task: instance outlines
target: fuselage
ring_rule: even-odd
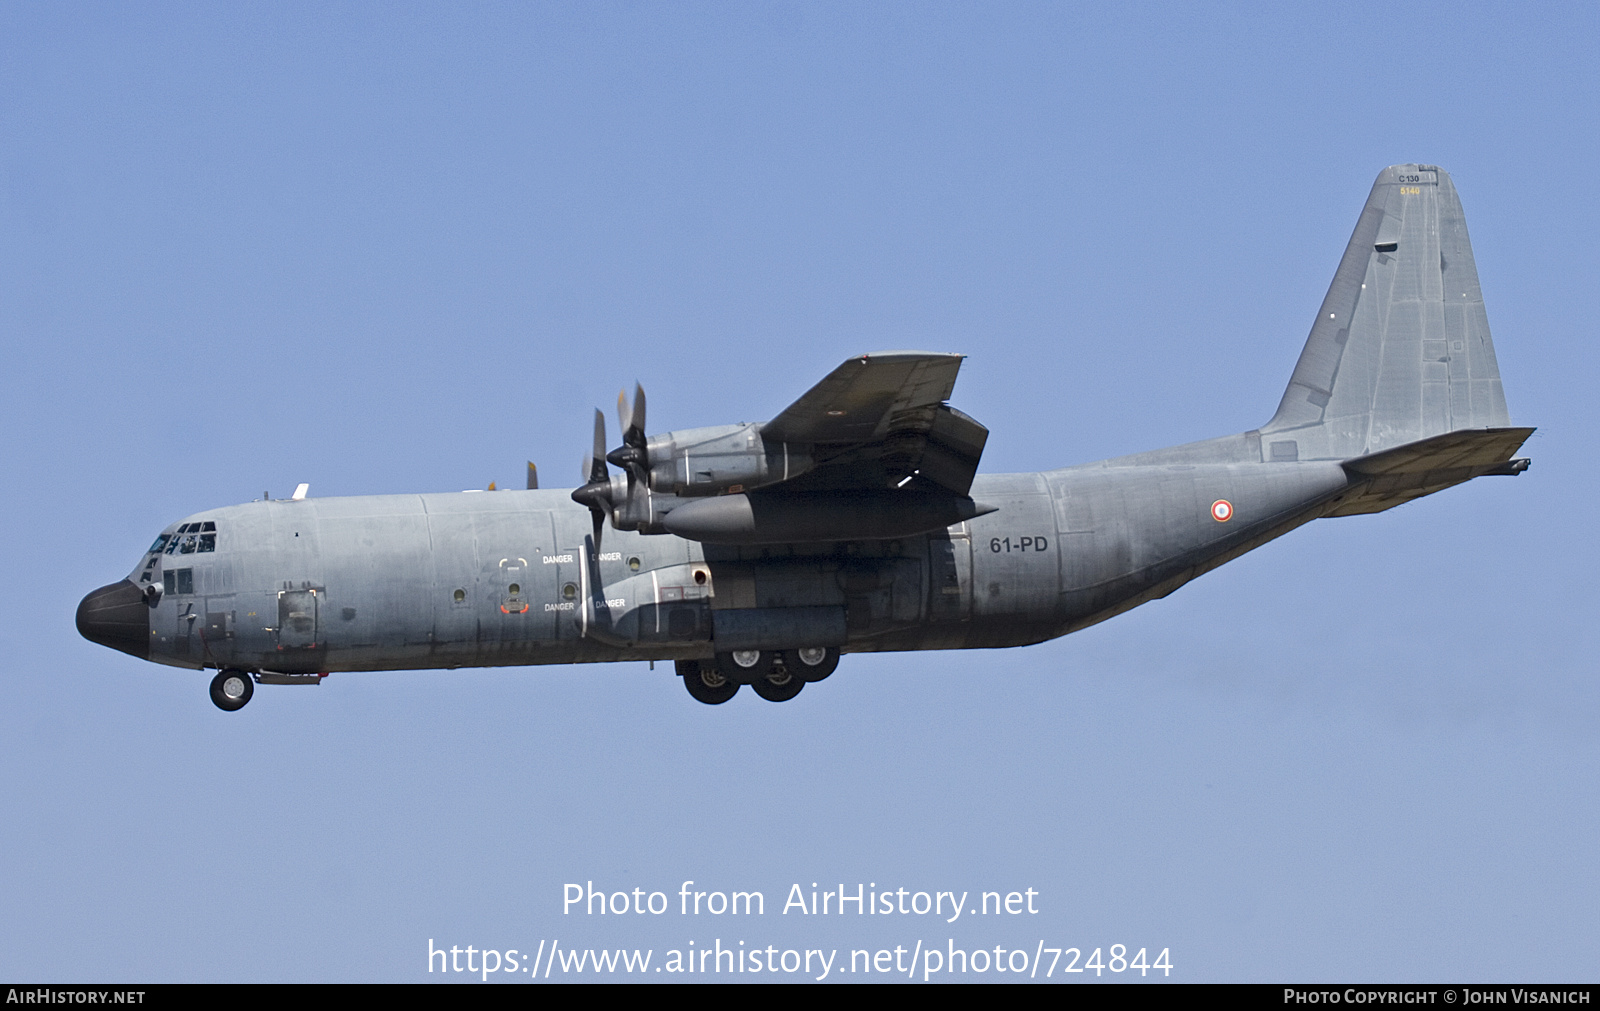
[[[293,673],[707,658],[727,649],[827,645],[843,652],[1018,646],[1061,636],[1166,593],[1195,576],[1324,512],[1349,484],[1344,468],[1332,462],[1264,463],[1243,436],[1044,473],[979,475],[971,494],[996,511],[933,533],[887,540],[731,547],[605,528],[595,551],[590,513],[561,489],[259,501],[198,513],[170,526],[117,589],[126,599],[127,622],[148,618],[147,639],[130,626],[112,646],[172,666]]]

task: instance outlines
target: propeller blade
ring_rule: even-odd
[[[591,511],[594,527],[594,541],[597,552],[601,537],[601,531],[613,506],[610,500],[611,479],[605,459],[605,424],[603,412],[597,409],[595,413],[593,444],[591,451],[583,457],[582,468],[585,484],[573,491],[572,496],[573,500],[587,506]]]
[[[538,490],[538,479],[536,466],[531,460],[527,464],[527,482],[526,486],[527,490]]]
[[[636,382],[632,406],[628,405],[625,391],[619,392],[618,405],[619,422],[623,425],[623,445],[607,454],[607,461],[627,471],[630,492],[637,482],[644,480],[649,464],[647,456],[647,439],[645,430],[646,404],[645,394],[640,384]]]
[[[595,413],[593,445],[587,480],[591,482],[609,481],[605,460],[606,456],[606,449],[605,422],[603,412],[596,408]]]
[[[623,435],[623,440],[626,445],[643,448],[645,444],[646,412],[646,400],[642,385],[636,382],[633,402],[629,415],[629,420]]]

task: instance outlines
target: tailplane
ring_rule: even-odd
[[[1352,460],[1455,431],[1508,428],[1510,422],[1461,204],[1449,175],[1437,166],[1409,164],[1385,168],[1376,181],[1275,416],[1260,431],[1263,460]]]

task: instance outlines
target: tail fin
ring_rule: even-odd
[[[1461,205],[1448,173],[1436,166],[1408,164],[1389,167],[1379,174],[1274,418],[1260,430],[1264,459],[1351,459],[1460,429],[1507,428],[1509,418]]]

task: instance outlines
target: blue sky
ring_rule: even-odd
[[[1306,12],[1276,6],[754,5],[10,5],[0,12],[0,400],[6,525],[20,563],[0,591],[0,976],[44,980],[427,980],[427,941],[527,952],[547,938],[582,946],[911,947],[1168,947],[1180,980],[1593,980],[1600,888],[1593,506],[1595,205],[1596,10],[1588,5],[1344,4]],[[849,354],[907,346],[969,354],[952,402],[991,428],[985,471],[1051,468],[1255,427],[1271,416],[1375,173],[1405,160],[1444,165],[1463,198],[1514,423],[1538,426],[1522,478],[1485,480],[1378,516],[1316,522],[1135,613],[1028,650],[861,656],[784,707],[747,697],[709,709],[645,664],[337,676],[314,692],[266,688],[238,715],[211,706],[202,675],[149,665],[80,640],[71,619],[81,595],[126,573],[155,532],[184,514],[310,483],[316,496],[516,485],[529,458],[550,486],[575,483],[592,409],[638,378],[649,391],[652,430],[768,418]],[[1040,914],[943,924],[916,917],[806,919],[776,912],[794,882],[1038,893]],[[704,888],[761,889],[770,907],[761,919],[563,915],[564,883],[675,893],[690,878]]]

